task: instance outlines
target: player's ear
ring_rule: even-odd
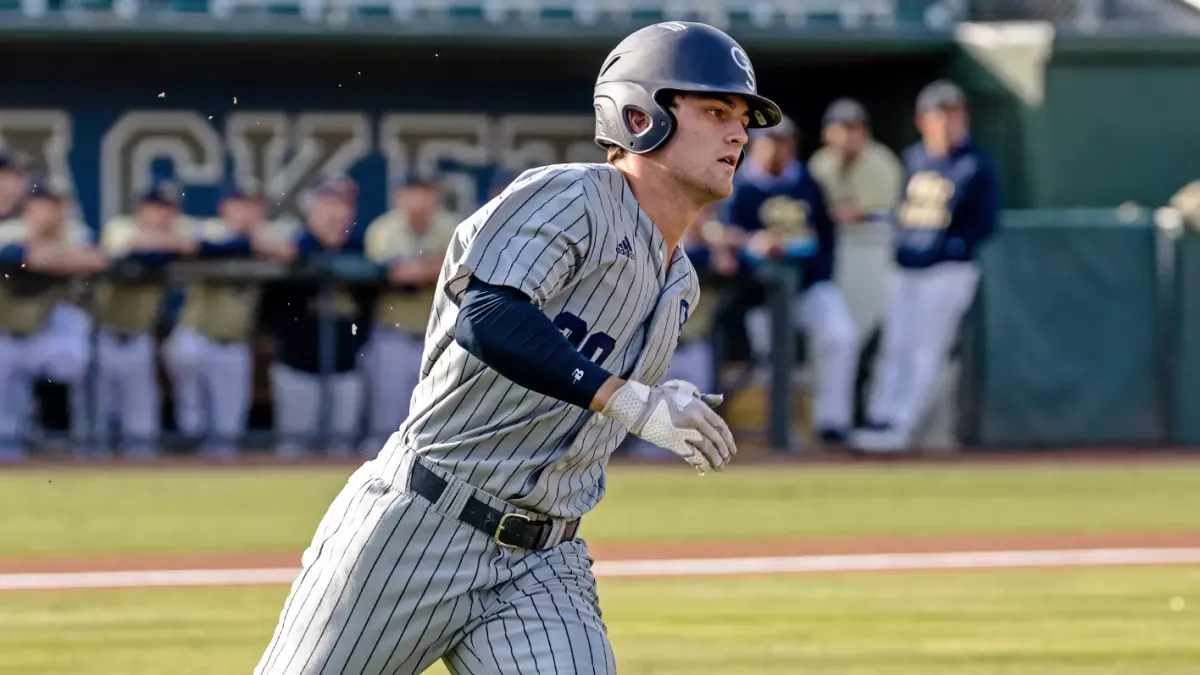
[[[649,115],[643,111],[635,108],[629,108],[626,113],[628,126],[635,134],[639,134],[647,130],[650,126],[652,121]]]

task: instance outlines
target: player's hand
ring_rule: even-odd
[[[676,453],[703,474],[712,470],[721,471],[737,451],[726,423],[709,406],[719,404],[723,397],[717,395],[701,394],[694,385],[680,380],[673,380],[655,388],[629,380],[610,397],[601,414],[625,424],[632,434]]]
[[[290,262],[298,256],[298,247],[292,239],[266,233],[256,232],[251,237],[252,250],[257,254],[268,259],[284,262]]]
[[[748,240],[746,246],[753,253],[761,257],[770,258],[775,258],[781,256],[783,252],[783,237],[777,232],[769,230],[763,230],[754,233]]]

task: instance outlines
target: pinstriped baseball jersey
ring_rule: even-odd
[[[580,352],[617,376],[650,384],[659,383],[676,346],[690,307],[695,306],[699,293],[695,270],[680,246],[667,265],[665,240],[635,199],[622,173],[607,164],[562,164],[526,171],[501,194],[459,225],[444,262],[424,350],[420,383],[414,393],[410,415],[399,431],[403,440],[379,458],[385,476],[392,476],[403,466],[401,453],[412,452],[473,485],[523,508],[557,517],[576,517],[590,510],[604,495],[606,461],[628,430],[606,417],[518,386],[463,350],[455,341],[457,305],[472,275],[487,283],[517,287],[551,318]]]

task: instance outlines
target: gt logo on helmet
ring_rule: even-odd
[[[742,48],[738,47],[732,47],[730,52],[735,65],[747,75],[747,86],[753,91],[757,91],[755,74],[752,65],[748,56]]]

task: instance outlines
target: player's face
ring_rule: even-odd
[[[24,176],[16,171],[6,169],[0,171],[0,211],[9,212],[20,200],[27,190],[26,182]]]
[[[865,126],[858,124],[835,123],[827,126],[823,131],[823,139],[826,145],[843,155],[852,155],[861,151],[866,144],[868,134]]]
[[[918,127],[926,144],[938,149],[947,150],[962,142],[967,136],[968,123],[966,109],[961,106],[952,106],[924,112],[918,116]]]
[[[159,230],[167,229],[176,215],[176,211],[173,207],[161,204],[153,203],[143,203],[137,207],[136,214],[136,218],[141,225],[150,229]]]
[[[63,206],[57,199],[33,198],[27,201],[23,210],[23,215],[27,223],[36,230],[37,234],[46,235],[53,233],[61,224],[63,216]]]
[[[265,208],[261,201],[252,199],[239,199],[234,198],[225,200],[220,204],[220,218],[233,229],[239,232],[248,232],[264,220],[265,216]]]
[[[794,149],[795,139],[787,136],[781,137],[762,136],[756,139],[751,143],[749,153],[752,161],[764,170],[773,174],[778,174],[782,172],[789,161],[794,158]]]
[[[335,195],[321,195],[314,199],[310,208],[309,219],[310,227],[315,235],[328,245],[341,245],[346,239],[353,214],[353,205],[347,200]]]
[[[398,200],[399,208],[410,215],[418,217],[428,217],[436,209],[439,196],[438,191],[431,186],[418,185],[408,187],[402,190]]]
[[[688,95],[677,97],[675,110],[676,129],[669,142],[665,145],[658,161],[672,173],[680,183],[696,195],[701,202],[714,202],[728,197],[732,190],[732,180],[740,153],[747,140],[747,127],[749,123],[749,108],[741,97],[705,97]]]

